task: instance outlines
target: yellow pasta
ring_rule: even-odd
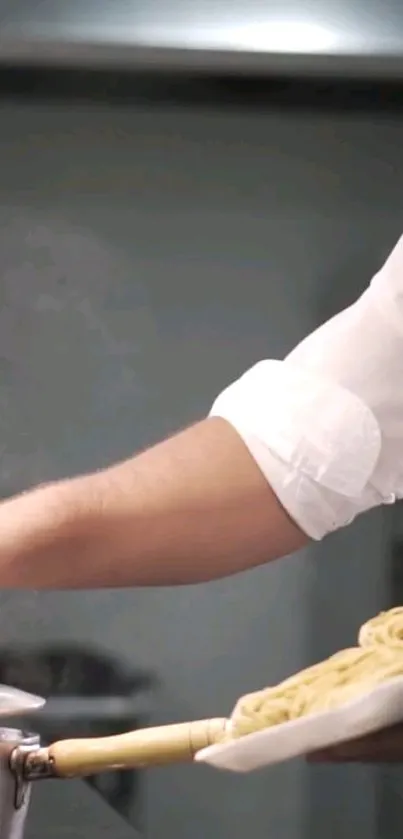
[[[308,715],[337,708],[372,689],[378,684],[403,674],[403,608],[399,607],[382,613],[362,626],[359,633],[358,646],[342,650],[325,660],[291,676],[279,684],[244,696],[239,699],[231,716],[231,738],[236,738]]]
[[[386,646],[390,648],[395,648],[403,651],[403,607],[398,607],[381,613],[364,624],[359,631],[358,641],[361,647],[365,647]]]

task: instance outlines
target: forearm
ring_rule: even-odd
[[[49,486],[0,505],[0,587],[86,587],[192,583],[233,574],[295,551],[311,538],[317,540],[346,525],[367,510],[403,497],[403,237],[366,292],[352,305],[307,337],[282,361],[266,360],[256,365],[220,395],[213,406],[211,418],[135,458],[99,473]]]
[[[134,458],[101,472],[42,488],[0,505],[0,587],[69,588],[196,583],[233,574],[295,551],[307,542],[307,538],[285,512],[239,436],[223,419],[210,418]]]

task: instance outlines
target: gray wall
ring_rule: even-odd
[[[41,480],[97,467],[128,454],[205,414],[215,394],[250,364],[264,356],[280,356],[321,319],[349,301],[362,288],[402,230],[402,121],[400,116],[312,109],[224,108],[208,105],[75,103],[4,101],[0,109],[0,429],[1,451],[0,488],[4,495]],[[342,533],[288,560],[229,581],[178,590],[58,594],[4,593],[0,601],[1,645],[64,643],[95,646],[133,667],[146,666],[161,680],[152,697],[153,721],[227,713],[240,693],[261,687],[351,641],[360,622],[385,603],[389,521],[378,511]],[[298,760],[249,777],[234,777],[198,767],[147,772],[145,828],[150,839],[244,839],[376,836],[381,779],[370,769],[309,769]],[[27,838],[128,837],[134,832],[85,785],[75,782],[37,786]]]

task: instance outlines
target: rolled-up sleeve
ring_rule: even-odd
[[[258,363],[225,389],[214,402],[210,415],[222,417],[236,429],[258,466],[289,515],[310,538],[317,539],[349,523],[360,513],[377,505],[391,503],[403,497],[403,239],[401,239],[388,260],[356,303],[338,314],[302,341],[284,360],[265,360]]]
[[[306,534],[315,539],[320,539],[328,532],[348,523],[353,515],[352,506],[361,496],[374,470],[381,448],[381,435],[377,420],[370,409],[356,396],[336,383],[282,361],[266,360],[259,363],[222,392],[213,404],[211,415],[221,417],[228,421],[240,435],[255,461],[286,510]]]

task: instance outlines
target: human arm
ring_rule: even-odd
[[[135,457],[103,471],[39,488],[0,504],[0,587],[69,588],[196,583],[233,574],[292,552],[303,546],[308,540],[282,507],[238,434],[225,420],[211,417]]]
[[[191,583],[237,573],[293,551],[345,525],[369,508],[403,497],[403,243],[402,239],[360,300],[307,337],[282,361],[262,361],[225,390],[214,404],[210,417],[192,428],[119,465],[97,473],[43,487],[0,505],[0,587],[81,587]]]

